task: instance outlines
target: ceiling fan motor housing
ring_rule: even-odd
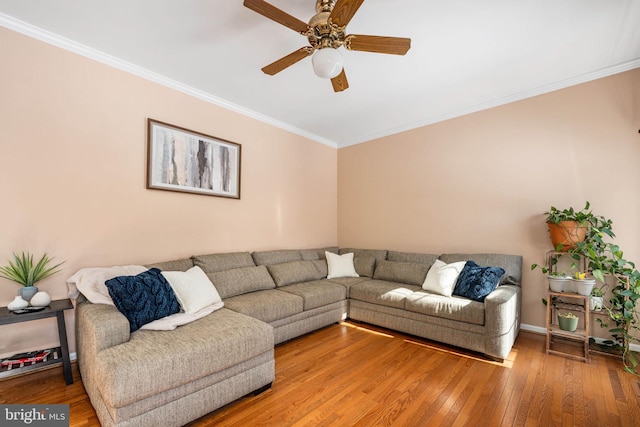
[[[327,47],[338,48],[343,45],[345,37],[344,27],[339,27],[330,21],[330,11],[322,11],[314,15],[309,22],[309,29],[307,36],[309,42],[314,49],[319,49]]]

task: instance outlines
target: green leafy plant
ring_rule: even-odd
[[[568,312],[564,313],[562,313],[558,314],[558,316],[566,318],[573,318],[578,317],[575,314]]]
[[[595,286],[592,290],[590,295],[594,297],[604,297],[604,289],[606,285],[602,286]]]
[[[558,224],[563,221],[575,221],[587,226],[591,224],[595,217],[590,210],[590,204],[587,200],[585,207],[581,210],[578,211],[571,207],[566,209],[561,210],[553,206],[549,210],[544,213],[546,216],[546,222],[551,223]]]
[[[547,222],[576,221],[586,226],[586,233],[584,241],[576,243],[575,247],[569,248],[564,252],[574,260],[571,268],[575,268],[582,259],[586,260],[587,270],[596,280],[606,286],[606,277],[612,278],[611,298],[605,302],[603,308],[607,313],[612,326],[610,330],[614,343],[620,347],[620,352],[626,371],[640,376],[640,359],[637,353],[630,350],[630,343],[640,343],[640,316],[638,312],[638,303],[640,299],[640,273],[633,262],[625,259],[622,249],[612,241],[616,237],[612,227],[613,221],[603,216],[594,214],[591,210],[591,204],[587,201],[584,208],[578,211],[572,208],[564,209],[559,209],[552,207],[545,213]],[[532,263],[531,269],[540,268],[546,275],[552,268],[554,264],[541,266]],[[609,322],[601,321],[602,327],[609,327]],[[557,259],[553,258],[552,262],[557,264]],[[597,288],[600,290],[605,286],[601,286]]]
[[[34,286],[37,282],[46,278],[60,271],[58,268],[63,262],[50,266],[53,260],[45,253],[35,265],[33,255],[28,252],[22,252],[22,255],[13,254],[13,262],[9,261],[9,265],[0,267],[0,277],[10,280],[26,287]]]

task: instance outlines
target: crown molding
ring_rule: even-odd
[[[469,106],[465,108],[442,114],[433,116],[426,119],[377,133],[367,135],[362,138],[339,144],[339,148],[342,148],[366,142],[422,127],[499,106],[566,88],[635,69],[640,68],[640,58],[602,69],[528,90],[500,98]]]
[[[307,132],[303,130],[210,94],[167,77],[82,44],[30,24],[5,14],[0,13],[0,25],[6,28],[57,47],[85,57],[144,79],[178,91],[188,95],[243,115],[311,140],[335,148],[339,148],[337,143],[321,136]]]

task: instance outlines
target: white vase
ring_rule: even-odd
[[[26,301],[20,296],[16,296],[14,300],[10,303],[7,305],[8,310],[13,311],[19,310],[28,307],[29,303]]]
[[[597,296],[590,296],[590,306],[591,310],[598,311],[602,311],[603,307],[603,297]]]
[[[51,298],[49,294],[43,291],[39,291],[41,292],[38,292],[33,296],[29,302],[31,306],[36,307],[44,307],[49,305],[51,301]]]

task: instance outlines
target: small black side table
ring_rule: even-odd
[[[0,325],[4,325],[24,322],[46,318],[56,317],[57,321],[60,348],[65,380],[67,385],[72,384],[73,380],[71,369],[64,313],[65,310],[72,309],[73,305],[70,299],[52,300],[49,306],[40,311],[28,313],[18,314],[9,311],[7,307],[0,307]],[[33,369],[50,364],[60,363],[60,359],[53,359],[51,360],[34,365],[26,366],[18,369],[22,371]],[[0,377],[8,375],[8,372],[1,372]]]

